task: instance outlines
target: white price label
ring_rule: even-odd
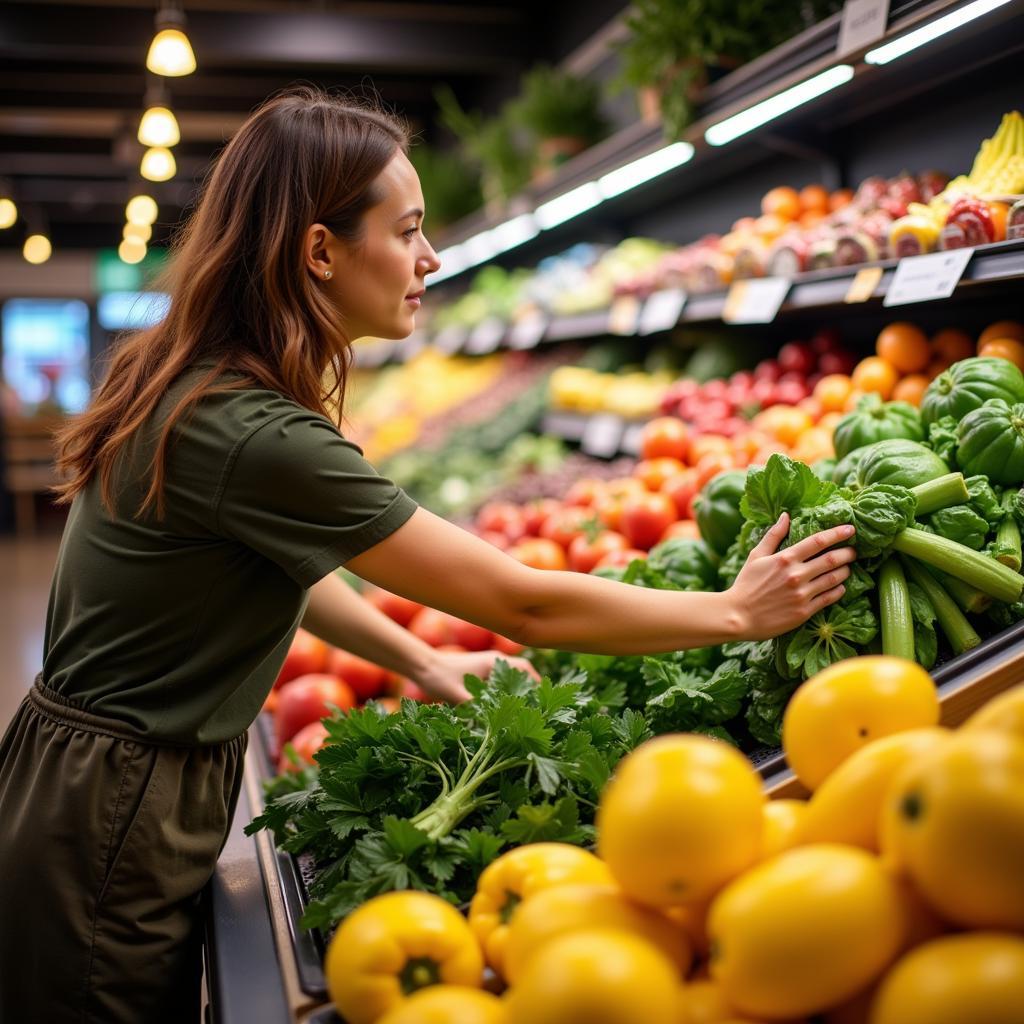
[[[885,35],[887,28],[890,0],[846,0],[842,13],[837,53],[841,57],[858,50],[865,49]]]
[[[496,317],[489,317],[483,321],[471,332],[465,347],[465,352],[474,355],[481,355],[488,354],[496,350],[506,335],[506,325],[502,320]]]
[[[687,299],[686,292],[679,289],[656,291],[647,300],[643,307],[639,320],[638,333],[642,335],[648,335],[661,331],[670,330],[677,325]]]
[[[547,331],[548,321],[542,314],[537,313],[529,316],[516,323],[511,327],[507,343],[508,347],[515,350],[527,350],[537,347]]]
[[[640,454],[645,423],[631,423],[626,428],[620,443],[620,450],[625,454],[638,457]]]
[[[903,258],[899,262],[883,303],[887,307],[947,298],[954,292],[973,254],[973,248],[964,248]]]
[[[612,304],[609,314],[607,328],[608,333],[622,336],[635,335],[641,308],[640,301],[636,296],[627,295],[617,297]]]
[[[581,448],[585,453],[596,457],[609,458],[617,454],[623,434],[623,422],[619,417],[609,414],[596,414],[589,419],[584,429],[581,441]]]
[[[735,281],[730,288],[723,310],[722,317],[727,324],[761,324],[773,322],[790,289],[791,283],[788,279],[776,277]]]

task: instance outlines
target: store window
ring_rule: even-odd
[[[72,299],[11,299],[4,303],[0,317],[0,343],[5,405],[6,411],[27,414],[39,411],[77,413],[85,408],[90,397],[89,376],[89,307],[84,301]]]

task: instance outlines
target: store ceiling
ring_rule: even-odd
[[[199,66],[195,74],[165,80],[183,135],[175,151],[179,171],[173,181],[145,186],[161,203],[161,218],[154,241],[165,241],[213,156],[256,103],[297,80],[357,91],[373,88],[428,138],[435,135],[433,88],[449,82],[464,105],[491,108],[515,91],[520,73],[536,61],[560,61],[625,7],[624,0],[565,0],[554,4],[533,0],[445,0],[441,2],[344,2],[340,0],[184,0],[188,34]],[[12,190],[24,218],[11,230],[0,232],[0,249],[20,248],[28,218],[42,217],[56,249],[115,247],[120,240],[124,203],[135,190],[141,148],[135,137],[149,79],[143,63],[153,32],[157,0],[5,0],[0,13],[0,181]]]

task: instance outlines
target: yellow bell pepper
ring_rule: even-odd
[[[502,1001],[495,995],[481,990],[455,986],[437,985],[415,993],[381,1019],[378,1024],[505,1024],[506,1018]]]
[[[481,875],[469,910],[469,924],[492,968],[500,974],[504,973],[504,950],[508,935],[508,927],[518,904],[533,894],[556,885],[580,883],[613,884],[613,878],[607,866],[593,854],[574,846],[557,843],[535,843],[513,849],[492,862]]]
[[[442,984],[481,988],[483,981],[483,960],[479,946],[465,918],[442,898],[418,891],[400,891],[375,897],[350,914],[335,932],[325,957],[325,972],[329,995],[348,1024],[372,1024],[421,988]]]

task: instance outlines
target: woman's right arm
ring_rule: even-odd
[[[852,528],[844,526],[816,535],[780,552],[776,550],[788,532],[788,518],[783,516],[752,553],[731,590],[721,593],[696,593],[655,590],[631,586],[580,573],[535,570],[525,567],[489,544],[421,508],[392,535],[347,563],[346,567],[360,577],[386,589],[493,630],[529,646],[618,655],[655,653],[779,635],[801,624],[815,612],[840,599],[853,549],[832,547],[851,538]]]

